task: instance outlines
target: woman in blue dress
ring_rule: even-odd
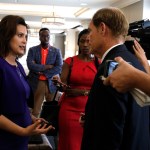
[[[23,18],[19,16],[12,15],[8,15],[3,18],[0,23],[0,150],[28,150],[28,136],[36,134],[40,134],[45,133],[50,129],[54,128],[51,126],[46,127],[46,123],[44,126],[41,126],[41,122],[44,120],[33,118],[30,113],[28,104],[31,104],[32,94],[31,89],[27,81],[27,77],[21,64],[17,60],[17,58],[23,56],[26,50],[27,39],[28,31],[27,33],[28,26]]]

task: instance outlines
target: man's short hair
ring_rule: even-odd
[[[48,30],[49,32],[51,31],[47,28],[41,28],[39,31],[39,35],[41,31],[43,31]]]

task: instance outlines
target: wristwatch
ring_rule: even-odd
[[[83,95],[86,96],[88,96],[89,92],[90,91],[84,91]]]

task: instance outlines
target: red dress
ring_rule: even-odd
[[[88,96],[84,96],[68,97],[64,95],[66,94],[64,94],[61,100],[61,105],[59,115],[59,135],[58,150],[80,150],[81,140],[82,140],[83,128],[79,123],[80,112],[84,112],[84,111]],[[89,62],[85,62],[81,60],[76,56],[74,56],[73,59],[73,64],[70,76],[70,84],[71,88],[87,89],[89,90],[90,89],[94,79],[95,75],[97,71],[94,61]],[[70,64],[71,60],[71,58],[70,57],[65,60],[66,63]]]

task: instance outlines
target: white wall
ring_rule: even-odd
[[[130,23],[144,19],[143,18],[143,2],[141,1],[138,2],[133,4],[129,6],[122,8],[122,10],[126,16],[128,20],[129,24]]]
[[[66,33],[66,40],[64,41],[65,43],[65,54],[64,59],[71,56],[74,56],[76,51],[76,33],[77,31],[73,29],[69,29]]]
[[[138,2],[124,8],[122,8],[122,10],[125,14],[129,22],[130,23],[141,20],[146,19],[150,19],[150,0],[142,0]]]
[[[150,19],[150,0],[143,0],[143,8],[144,6],[143,14],[143,18],[146,19]]]
[[[26,73],[28,73],[28,70],[26,62],[27,55],[29,48],[36,45],[40,43],[39,41],[39,37],[31,37],[29,36],[28,38],[26,50],[26,53],[23,57],[19,58],[19,62],[23,65],[24,68]]]
[[[55,40],[53,44],[53,46],[60,49],[62,54],[63,59],[64,58],[65,52],[65,47],[64,43],[65,39],[65,36],[63,35],[56,34],[55,36]]]

